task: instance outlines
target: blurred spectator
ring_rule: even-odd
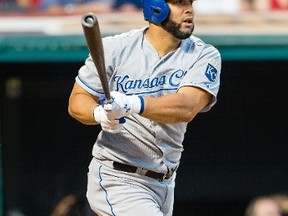
[[[3,12],[22,12],[33,11],[38,8],[40,4],[40,0],[0,0],[0,11]]]
[[[254,0],[241,0],[241,10],[244,11],[249,11],[254,10]]]
[[[25,216],[20,210],[14,209],[10,209],[12,210],[8,210],[6,214],[6,216]]]
[[[99,13],[111,12],[112,10],[112,4],[113,0],[42,0],[40,7],[40,10],[44,12],[52,15],[63,14],[83,14],[88,12]]]
[[[254,0],[254,9],[260,11],[275,11],[284,10],[288,10],[288,0]]]
[[[286,215],[288,216],[288,195],[284,194],[272,194],[270,197],[276,202],[277,202],[280,207],[282,214]]]
[[[288,0],[270,0],[270,9],[273,10],[288,10]]]
[[[142,5],[141,0],[115,0],[114,4],[113,5],[113,9],[118,10],[116,11],[121,11],[125,12],[130,11],[137,11],[142,9]]]
[[[245,215],[246,216],[281,216],[281,211],[280,207],[276,201],[269,196],[260,196],[258,197],[257,197],[250,202],[246,210]]]
[[[88,12],[101,13],[113,12],[117,11],[124,12],[138,11],[142,8],[141,4],[141,0],[43,0],[40,6],[40,10],[44,12],[52,15],[63,14],[83,14]],[[21,0],[24,1],[26,0]],[[36,1],[38,0],[33,0]]]
[[[75,195],[71,194],[64,197],[64,198],[59,201],[53,210],[50,216],[97,216],[90,208],[86,200],[82,199],[78,199]]]

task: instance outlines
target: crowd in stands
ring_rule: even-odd
[[[0,0],[0,12],[36,12],[50,15],[81,14],[88,12],[101,13],[113,12],[117,11],[124,12],[137,11],[141,10],[141,0]]]
[[[43,0],[39,6],[39,10],[50,14],[82,14],[88,12],[88,11],[96,13],[103,13],[119,11],[124,12],[132,12],[141,10],[141,0]]]
[[[132,11],[137,11],[141,10],[141,0],[0,0],[0,12],[18,11],[27,12],[38,12],[45,13],[53,15],[58,14],[82,14],[88,10],[95,13],[102,13],[119,11],[123,12]],[[195,6],[197,10],[201,13],[236,13],[240,11],[277,11],[288,10],[288,0],[212,0],[202,0],[196,2]]]
[[[250,10],[263,11],[279,11],[288,10],[288,0],[243,0],[244,9],[246,5],[246,8]]]
[[[195,8],[197,13],[208,14],[212,13],[213,14],[236,14],[243,11],[270,11],[268,12],[275,11],[281,11],[288,10],[288,0],[212,0],[214,1],[208,0],[202,0],[200,1],[196,1],[195,4]]]

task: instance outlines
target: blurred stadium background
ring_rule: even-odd
[[[174,216],[243,216],[246,207],[250,200],[257,196],[275,193],[288,194],[288,156],[287,115],[288,51],[288,10],[271,10],[264,8],[263,3],[250,5],[252,1],[229,1],[221,0],[216,4],[202,0],[198,0],[196,8],[196,24],[195,35],[218,48],[223,58],[222,81],[218,104],[208,114],[201,114],[189,125],[184,145],[185,149],[177,178]],[[84,126],[69,117],[67,111],[68,97],[78,70],[87,56],[87,49],[80,24],[81,14],[52,14],[36,11],[37,1],[0,1],[0,115],[1,173],[0,216],[51,216],[59,201],[72,194],[80,201],[79,208],[86,208],[85,197],[87,167],[90,161],[92,146],[100,127]],[[147,25],[140,10],[130,11],[98,12],[99,21],[103,35],[110,35]]]

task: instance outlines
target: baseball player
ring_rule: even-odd
[[[183,148],[182,144],[187,125],[200,112],[206,112],[215,104],[220,82],[221,58],[219,53],[213,46],[206,44],[198,38],[192,35],[194,27],[194,20],[193,0],[142,0],[144,17],[148,22],[148,26],[117,35],[103,38],[106,69],[113,102],[108,105],[103,98],[103,92],[99,78],[91,57],[87,58],[84,65],[80,68],[69,101],[69,112],[72,117],[85,124],[91,125],[100,124],[102,128],[93,147],[93,157],[89,166],[87,196],[91,208],[99,215],[136,216],[155,216],[172,215],[173,210],[175,179]]]

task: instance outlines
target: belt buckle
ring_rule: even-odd
[[[171,178],[171,177],[173,174],[173,172],[169,173],[167,173],[163,175],[163,180],[167,180],[167,179]]]
[[[163,175],[163,180],[165,180],[166,178],[166,180],[172,177],[175,171],[177,170],[178,166],[173,169],[172,168],[169,172],[169,168],[167,173]]]

